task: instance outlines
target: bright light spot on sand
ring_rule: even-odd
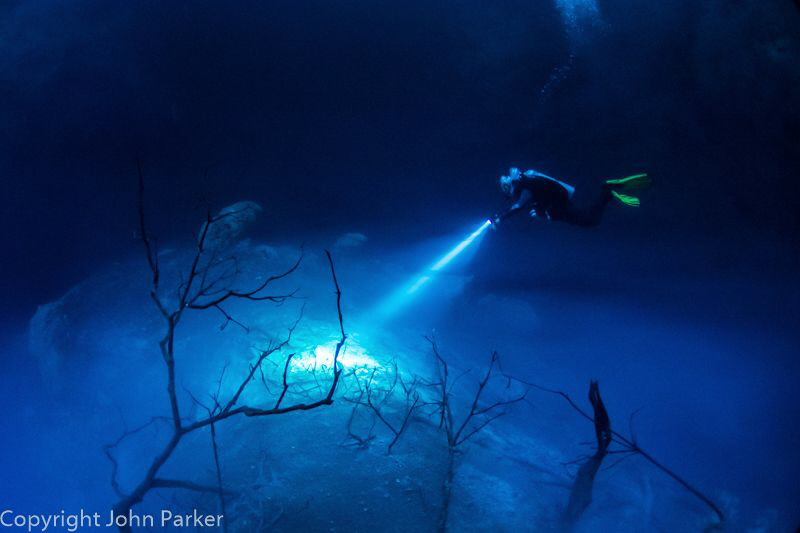
[[[324,371],[332,368],[335,354],[336,340],[327,344],[318,346],[314,349],[297,354],[290,363],[290,372],[312,372],[316,370]],[[381,368],[381,364],[367,353],[365,349],[350,340],[341,350],[338,360],[345,369],[353,369],[362,368],[366,369]]]

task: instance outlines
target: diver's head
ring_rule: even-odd
[[[509,175],[505,176],[501,176],[499,181],[500,187],[504,194],[508,196],[512,196],[514,187],[516,182],[520,179],[520,172],[518,168],[512,167],[509,172]]]

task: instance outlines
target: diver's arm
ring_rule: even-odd
[[[515,196],[515,203],[504,212],[497,217],[498,222],[506,219],[525,209],[527,205],[531,200],[532,196],[531,192],[525,189],[520,189],[519,192]]]
[[[519,204],[514,204],[508,209],[496,217],[496,221],[499,222],[504,221],[517,213],[523,209]]]

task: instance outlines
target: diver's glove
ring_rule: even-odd
[[[501,217],[498,215],[494,215],[490,220],[491,229],[496,230],[501,221]]]

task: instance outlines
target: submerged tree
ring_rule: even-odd
[[[507,375],[511,379],[536,389],[560,396],[579,414],[594,424],[598,450],[580,466],[570,494],[569,500],[562,519],[564,525],[568,530],[574,525],[591,502],[594,480],[604,458],[610,454],[620,454],[623,459],[637,454],[674,480],[684,489],[704,503],[715,515],[716,521],[706,527],[705,532],[723,529],[726,519],[725,515],[716,503],[706,495],[673,470],[662,463],[652,455],[640,447],[632,429],[633,412],[629,421],[630,437],[612,429],[609,416],[599,392],[599,384],[595,381],[590,381],[589,399],[593,409],[593,416],[586,412],[565,392],[548,388]],[[619,448],[611,449],[611,444],[616,444]]]
[[[436,377],[431,380],[414,375],[404,377],[396,362],[391,370],[378,378],[376,368],[360,378],[356,373],[347,374],[348,378],[352,377],[356,386],[355,393],[344,399],[353,404],[347,423],[348,439],[359,448],[367,448],[376,437],[372,432],[377,420],[391,432],[392,437],[387,447],[387,455],[392,453],[393,448],[406,433],[413,420],[436,427],[445,438],[447,455],[445,471],[441,486],[441,500],[436,525],[438,531],[443,532],[447,531],[458,456],[462,454],[464,445],[494,421],[507,413],[510,406],[525,399],[528,391],[527,387],[521,392],[514,392],[513,381],[497,372],[499,357],[497,353],[493,352],[487,369],[478,382],[476,388],[467,392],[465,386],[455,390],[460,380],[470,373],[471,369],[462,372],[453,379],[448,361],[442,356],[435,341],[426,337],[431,346],[435,359]],[[354,420],[360,409],[372,416],[365,435],[360,435],[353,430]],[[503,392],[490,401],[486,400],[487,392],[495,382],[503,382]],[[453,398],[464,398],[465,392],[469,408],[459,416],[461,402]]]
[[[439,427],[443,429],[447,444],[447,462],[445,475],[442,485],[442,500],[437,527],[439,532],[447,532],[452,491],[456,468],[456,458],[461,453],[463,445],[493,421],[506,414],[508,407],[525,399],[527,395],[527,389],[520,394],[508,394],[512,381],[506,377],[506,397],[487,403],[483,396],[491,380],[501,376],[494,371],[499,359],[497,352],[492,352],[489,367],[473,393],[469,410],[459,421],[454,413],[452,397],[454,387],[469,370],[452,379],[447,361],[440,353],[435,341],[426,337],[430,344],[436,361],[438,376],[438,381],[432,384],[438,397],[434,404],[437,408],[436,413],[439,418]]]
[[[283,369],[281,393],[271,406],[241,405],[240,401],[245,390],[262,370],[264,361],[287,346],[300,319],[292,325],[283,341],[263,348],[238,383],[233,394],[226,398],[220,398],[221,376],[211,406],[206,406],[205,417],[187,420],[183,415],[176,387],[176,335],[183,318],[187,312],[215,309],[224,316],[223,327],[232,322],[246,329],[227,309],[227,304],[238,301],[282,303],[294,294],[272,294],[268,292],[274,282],[290,276],[299,266],[302,256],[287,270],[268,277],[262,282],[246,289],[234,287],[240,266],[236,256],[224,257],[214,242],[231,231],[231,225],[238,218],[251,216],[242,209],[251,209],[252,204],[238,204],[213,215],[209,212],[196,240],[196,247],[183,278],[176,287],[164,289],[158,252],[145,224],[144,181],[139,167],[139,230],[151,275],[150,296],[161,316],[164,330],[159,346],[167,376],[166,392],[170,408],[170,416],[166,418],[171,426],[171,437],[153,457],[149,466],[132,489],[124,490],[118,480],[118,463],[112,451],[124,440],[146,426],[123,433],[115,442],[105,446],[105,452],[112,464],[112,486],[119,499],[114,506],[114,514],[125,515],[153,489],[183,489],[217,494],[224,510],[226,492],[223,487],[216,441],[216,424],[234,416],[258,417],[305,411],[332,404],[342,372],[339,356],[347,338],[344,328],[341,307],[341,292],[330,252],[326,254],[335,290],[340,336],[333,355],[332,378],[326,391],[315,400],[285,404],[288,388],[289,356]],[[217,486],[197,484],[191,481],[163,477],[160,472],[185,436],[208,427],[212,440],[217,479]],[[130,531],[130,525],[119,525],[120,531]],[[148,424],[164,418],[155,416]]]
[[[385,386],[381,386],[376,379],[377,368],[373,368],[366,377],[360,378],[356,372],[351,374],[356,385],[358,394],[343,399],[353,404],[353,408],[348,419],[347,429],[348,435],[359,447],[366,448],[375,437],[372,432],[376,421],[380,421],[394,436],[387,446],[387,454],[391,454],[392,450],[408,427],[415,412],[427,403],[422,401],[418,390],[419,378],[415,375],[408,382],[404,379],[396,363],[392,365],[393,371],[393,380]],[[360,406],[372,415],[372,420],[366,436],[363,437],[353,432],[353,422]],[[395,408],[400,412],[400,416],[395,421],[386,412],[386,407]]]

